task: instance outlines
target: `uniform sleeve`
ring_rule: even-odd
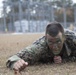
[[[23,50],[21,52],[17,53],[17,56],[24,60],[30,64],[34,64],[35,62],[39,61],[39,60],[41,57],[42,52],[44,51],[44,47],[42,46],[40,45],[42,44],[36,44],[38,45],[35,44],[33,45],[32,45],[28,47],[27,47]]]
[[[17,61],[21,59],[22,59],[30,64],[34,64],[35,62],[39,61],[39,60],[41,57],[42,52],[46,51],[45,50],[45,48],[43,42],[44,41],[38,41],[33,44],[27,47],[15,55],[9,58],[6,65],[7,65],[7,67],[11,68],[12,64]]]
[[[21,59],[21,58],[16,55],[14,55],[8,59],[6,63],[6,66],[11,69],[13,69],[13,64],[17,61]]]

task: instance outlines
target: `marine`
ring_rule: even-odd
[[[22,50],[18,53],[17,53],[9,58],[6,63],[6,66],[11,69],[15,71],[19,71],[19,72],[26,68],[28,65],[32,65],[38,62],[46,63],[50,62],[48,63],[55,63],[59,64],[64,62],[75,61],[76,61],[76,37],[75,32],[69,30],[65,30],[61,24],[57,22],[53,22],[49,24],[48,24],[46,28],[45,35],[34,42],[34,43]]]

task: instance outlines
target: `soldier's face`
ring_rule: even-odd
[[[53,37],[48,34],[46,34],[46,40],[48,45],[50,49],[51,51],[52,49],[52,52],[56,55],[57,55],[61,52],[63,45],[64,42],[63,37],[61,32],[60,31],[56,37]]]

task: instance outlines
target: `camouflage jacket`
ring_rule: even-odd
[[[43,37],[36,41],[31,45],[27,47],[18,53],[14,55],[8,59],[6,65],[8,65],[6,66],[10,68],[14,62],[18,61],[19,59],[23,59],[24,60],[30,64],[33,64],[37,62],[53,62],[53,59],[54,55],[49,48],[46,42],[45,37],[44,35]],[[63,60],[66,59],[70,59],[72,56],[72,59],[75,59],[76,55],[76,37],[75,33],[71,31],[65,30],[65,33],[66,39],[63,45],[63,47],[59,55],[61,56]]]

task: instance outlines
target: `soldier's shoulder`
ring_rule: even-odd
[[[37,40],[34,42],[32,43],[35,44],[39,44],[43,45],[46,44],[45,37],[46,36],[43,36],[41,37]]]
[[[64,31],[66,39],[69,40],[71,40],[76,39],[76,35],[75,32],[68,29],[65,29]]]
[[[74,36],[75,34],[75,32],[71,30],[67,29],[64,29],[64,32],[65,36]]]

